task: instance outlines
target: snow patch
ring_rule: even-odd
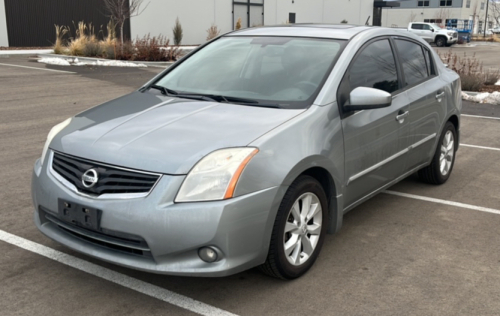
[[[69,66],[70,66],[70,64],[66,59],[58,58],[42,58],[37,61],[43,63],[44,63],[52,65]]]
[[[500,85],[500,79],[499,81],[494,84],[496,85]]]
[[[462,92],[462,99],[478,103],[485,103],[497,105],[500,105],[500,92],[494,91],[496,92],[490,93],[486,92],[477,94],[472,96]]]
[[[147,65],[140,63],[134,63],[125,61],[115,60],[97,60],[93,61],[85,60],[80,61],[78,58],[71,59],[46,57],[48,58],[42,58],[37,61],[43,63],[54,65],[68,66],[72,65],[79,66],[83,66],[87,65],[94,66],[102,66],[123,67],[147,67]]]

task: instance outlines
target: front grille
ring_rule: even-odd
[[[134,171],[106,165],[92,161],[54,152],[52,164],[53,170],[66,180],[75,186],[79,192],[92,195],[113,194],[142,193],[148,193],[159,179],[159,175],[144,173],[140,171]],[[83,173],[91,169],[96,170],[98,179],[97,182],[90,188],[85,186],[82,180]]]
[[[457,38],[458,36],[458,34],[457,33],[453,33],[453,38]]]
[[[132,236],[127,234],[108,231],[104,232],[100,232],[89,230],[65,221],[60,220],[54,216],[50,215],[46,209],[40,206],[39,210],[40,214],[40,218],[42,222],[49,221],[62,231],[89,243],[116,251],[129,254],[147,257],[151,257],[151,252],[145,240],[137,236]]]

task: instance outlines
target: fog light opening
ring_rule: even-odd
[[[218,255],[216,250],[210,247],[204,247],[199,249],[198,254],[201,259],[206,262],[209,263],[215,262],[218,258]]]

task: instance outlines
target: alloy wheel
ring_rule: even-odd
[[[289,213],[284,232],[284,242],[283,246],[287,260],[294,266],[298,266],[306,262],[312,255],[319,241],[322,227],[322,208],[318,197],[312,193],[308,192],[301,195],[294,203]]]
[[[439,161],[440,165],[439,164],[441,174],[445,177],[448,173],[452,165],[454,156],[454,137],[452,131],[448,130],[445,135],[442,141]]]

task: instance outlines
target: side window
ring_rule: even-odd
[[[423,53],[422,46],[413,42],[408,41],[404,40],[395,40],[401,61],[403,71],[405,80],[405,85],[412,85],[416,83],[420,82],[424,80],[428,77],[428,73],[426,61]]]
[[[413,29],[422,29],[422,24],[419,24],[413,23],[411,27]]]
[[[388,39],[374,42],[365,47],[361,53],[355,59],[349,71],[348,77],[350,89],[349,92],[358,87],[367,87],[379,89],[391,93],[399,89],[396,65],[393,53]]]
[[[422,27],[423,30],[430,30],[431,28],[429,25],[425,24],[423,24]]]

